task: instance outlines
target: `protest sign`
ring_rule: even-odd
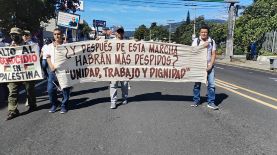
[[[64,27],[70,28],[73,29],[77,29],[78,27],[78,25],[80,20],[80,16],[76,14],[67,13],[63,12],[58,12],[58,18],[57,25]]]
[[[37,50],[39,49],[37,44],[32,44],[34,45],[29,45],[14,47],[1,47],[0,50],[0,83],[25,81],[38,80],[43,79],[42,74],[40,63],[39,51]]]
[[[184,45],[154,42],[137,42],[133,40],[102,40],[97,41],[87,41],[62,45],[58,47],[55,57],[55,61],[57,69],[56,75],[62,88],[64,88],[79,83],[98,81],[153,81],[176,82],[200,82],[205,83],[207,74],[206,70],[207,66],[207,50],[204,46],[193,47]]]

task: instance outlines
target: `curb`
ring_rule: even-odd
[[[234,67],[247,69],[252,70],[258,71],[265,72],[273,74],[277,73],[277,70],[264,69],[256,68],[245,66],[243,66],[235,64],[223,62],[216,62],[216,64],[218,64],[230,66]]]

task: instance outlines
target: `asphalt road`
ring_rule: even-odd
[[[120,106],[114,110],[110,110],[108,82],[87,83],[75,86],[70,101],[70,110],[67,114],[53,113],[47,113],[50,107],[45,83],[37,87],[38,110],[31,113],[25,113],[27,109],[24,105],[24,99],[21,95],[19,109],[22,115],[10,121],[5,121],[7,110],[7,105],[0,105],[0,154],[41,154],[50,154],[111,155],[195,155],[277,155],[277,149],[277,100],[277,75],[221,65],[216,65],[217,87],[216,91],[217,103],[220,109],[216,111],[211,110],[206,107],[205,86],[202,86],[202,105],[196,108],[190,107],[192,100],[192,83],[137,82],[131,82],[129,104]]]

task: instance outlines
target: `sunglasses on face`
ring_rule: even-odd
[[[13,33],[15,34],[10,34],[10,36],[22,36],[19,34]]]

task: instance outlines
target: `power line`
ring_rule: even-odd
[[[160,1],[158,0],[154,1],[138,0],[125,0],[109,1],[96,0],[92,1],[89,2],[93,3],[93,2],[110,5],[115,5],[132,6],[138,6],[147,7],[164,8],[186,8],[186,6],[185,5],[189,2],[187,1],[177,1],[179,0],[171,1],[164,0]],[[206,7],[206,9],[210,9],[224,7],[224,3],[215,3],[204,2],[206,3],[200,2],[201,3],[193,2],[197,5],[201,7]]]

